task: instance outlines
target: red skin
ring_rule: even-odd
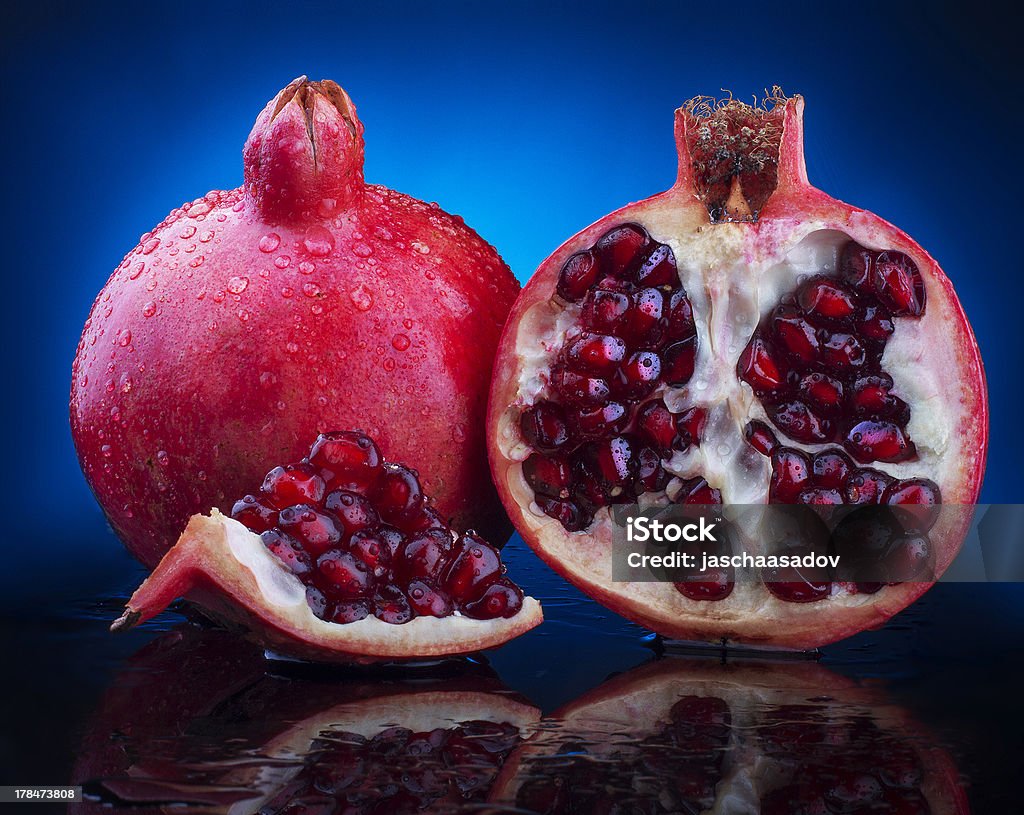
[[[116,533],[142,562],[152,567],[176,540],[190,515],[217,507],[228,513],[234,500],[253,489],[276,462],[298,460],[321,430],[360,429],[375,437],[385,457],[413,465],[442,515],[499,543],[507,537],[508,524],[488,475],[484,429],[488,384],[501,328],[520,287],[495,250],[453,215],[383,187],[364,184],[362,127],[348,98],[334,83],[308,83],[304,78],[291,84],[260,114],[244,150],[245,186],[214,193],[173,212],[129,253],[96,299],[74,361],[70,410],[73,435],[83,472]]]

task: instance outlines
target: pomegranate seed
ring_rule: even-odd
[[[860,416],[879,416],[887,414],[892,406],[890,392],[893,385],[892,379],[887,374],[881,373],[857,378],[853,383],[851,395],[851,406],[856,414]]]
[[[829,419],[820,417],[811,410],[809,406],[798,400],[789,400],[778,405],[772,405],[767,407],[766,411],[773,422],[784,434],[798,441],[809,443],[819,443],[831,440],[834,433],[834,425]]]
[[[305,591],[307,603],[314,614],[322,619],[327,619],[328,600],[322,591],[313,585],[307,585]]]
[[[583,438],[598,438],[606,435],[618,433],[624,430],[629,421],[630,416],[628,408],[620,402],[610,402],[599,406],[586,407],[570,412],[569,419],[574,435]]]
[[[676,261],[672,249],[664,244],[658,244],[642,263],[637,273],[635,281],[638,286],[645,287],[676,286],[679,282]]]
[[[856,469],[848,479],[844,492],[844,497],[847,504],[875,504],[880,503],[883,494],[887,487],[895,481],[891,476],[872,468]]]
[[[899,789],[911,789],[920,785],[923,775],[922,766],[920,760],[912,748],[905,744],[897,742],[891,742],[884,745],[885,766],[880,769],[878,778],[888,787]]]
[[[657,288],[647,288],[639,291],[633,296],[634,304],[623,317],[619,335],[632,347],[650,347],[658,344],[664,334],[664,324],[662,320],[664,305],[664,295]]]
[[[318,511],[312,505],[300,504],[280,510],[278,527],[298,541],[307,552],[316,557],[339,544],[342,537],[338,522],[332,515]]]
[[[617,334],[624,322],[624,317],[632,306],[632,298],[627,294],[599,289],[590,291],[584,303],[581,314],[581,324],[587,331],[599,334]]]
[[[523,593],[518,587],[506,580],[502,579],[487,587],[479,599],[465,603],[461,609],[465,616],[476,619],[485,619],[508,618],[513,616],[521,609],[523,601]]]
[[[390,624],[399,625],[409,622],[414,616],[409,601],[405,595],[397,586],[385,585],[378,588],[373,599],[373,611],[375,616],[382,621]]]
[[[800,313],[794,306],[782,304],[776,308],[771,320],[772,330],[780,348],[794,360],[806,364],[815,360],[820,346],[815,329]]]
[[[771,347],[763,338],[755,334],[740,356],[738,364],[738,376],[758,393],[772,392],[781,388],[785,381],[786,371],[775,356]]]
[[[769,491],[770,501],[781,503],[794,503],[802,490],[810,486],[810,462],[802,452],[791,448],[777,447],[771,456],[772,472]]]
[[[846,455],[836,450],[827,450],[815,454],[811,461],[811,468],[814,484],[819,487],[841,490],[844,486],[853,468],[853,464]]]
[[[365,565],[374,578],[380,579],[386,576],[391,566],[392,554],[388,541],[375,530],[362,530],[353,535],[347,547],[351,554]]]
[[[637,493],[664,491],[671,479],[671,474],[665,471],[661,464],[661,457],[656,451],[648,447],[640,448],[637,458],[637,475],[635,481]]]
[[[571,368],[579,373],[603,377],[611,376],[626,357],[627,349],[625,342],[616,336],[584,333],[571,342],[565,350],[565,357]]]
[[[418,616],[431,616],[441,618],[448,616],[454,611],[454,605],[447,593],[425,580],[416,579],[409,583],[407,594],[410,605]]]
[[[696,351],[696,337],[673,343],[665,348],[663,354],[663,377],[666,384],[671,387],[680,387],[688,382],[692,376],[694,371]]]
[[[747,443],[757,451],[763,455],[770,456],[778,444],[776,437],[769,427],[765,424],[757,420],[753,420],[747,424],[744,433]]]
[[[569,497],[570,467],[563,458],[533,453],[523,463],[522,467],[524,478],[534,492],[557,498],[565,498]]]
[[[372,578],[365,564],[358,560],[350,553],[332,549],[321,555],[317,561],[317,569],[320,575],[319,586],[329,599],[343,601],[368,597],[372,587]]]
[[[593,519],[591,514],[584,510],[576,502],[556,499],[541,495],[537,495],[534,500],[544,514],[558,521],[569,532],[581,531],[588,527]]]
[[[323,499],[326,489],[325,481],[311,464],[297,464],[285,467],[281,466],[275,467],[267,474],[261,487],[261,491],[271,503],[280,508],[299,503],[317,504]]]
[[[734,587],[734,580],[728,580],[726,576],[715,573],[716,580],[709,580],[705,579],[692,581],[678,582],[674,584],[676,589],[687,598],[699,601],[718,601],[727,598],[731,593]]]
[[[584,296],[597,280],[599,272],[598,265],[592,253],[588,251],[573,254],[566,262],[561,269],[556,287],[557,294],[565,300],[572,302],[576,302]]]
[[[818,317],[836,320],[843,320],[854,314],[855,306],[853,294],[841,283],[822,276],[817,276],[805,282],[797,291],[796,298],[798,303],[803,310]]]
[[[935,524],[939,516],[941,500],[939,487],[931,480],[922,478],[894,482],[887,487],[881,497],[880,503],[901,507],[896,513],[904,529],[909,531],[926,532]]]
[[[824,342],[820,347],[821,361],[830,368],[843,372],[851,371],[862,367],[865,363],[867,358],[864,346],[854,335],[839,332],[828,335]]]
[[[800,380],[798,386],[798,393],[806,401],[826,414],[834,413],[842,407],[844,391],[841,382],[827,375],[815,372],[803,376]]]
[[[578,406],[604,404],[610,399],[610,389],[608,383],[603,379],[586,377],[571,371],[563,367],[557,367],[553,372],[552,384],[557,392],[571,405]]]
[[[669,455],[677,438],[675,418],[661,399],[645,403],[637,412],[636,427],[638,433],[642,439],[663,455]]]
[[[589,450],[595,473],[607,484],[611,486],[624,486],[630,482],[635,474],[637,464],[636,459],[636,447],[628,436],[618,436],[595,443]]]
[[[573,468],[573,484],[572,489],[574,498],[582,507],[595,508],[609,505],[611,501],[606,488],[602,481],[585,461],[577,461]]]
[[[705,409],[698,407],[691,407],[676,416],[676,427],[679,438],[681,450],[686,450],[690,445],[700,446],[701,440],[706,424],[707,414]]]
[[[265,546],[295,574],[300,575],[308,574],[312,569],[312,562],[308,554],[304,551],[296,540],[287,535],[272,529],[262,532],[260,536]]]
[[[370,603],[366,600],[339,601],[332,609],[327,619],[332,622],[343,624],[357,622],[369,616],[370,612]],[[323,616],[321,613],[316,616]]]
[[[373,493],[373,498],[378,512],[381,518],[402,528],[402,522],[413,518],[423,506],[423,494],[416,473],[401,464],[385,463],[383,467],[384,471]]]
[[[923,314],[925,306],[925,293],[923,280],[915,263],[903,253],[892,251],[887,251],[879,254],[875,260],[871,281],[873,289],[878,297],[892,312],[895,316],[912,316],[917,317]]]
[[[594,253],[600,260],[603,273],[624,280],[631,278],[638,265],[643,252],[652,241],[645,230],[637,224],[628,224],[608,230],[595,244]]]
[[[244,525],[256,534],[272,529],[278,523],[278,511],[266,498],[247,495],[234,504],[231,511],[231,517]]]
[[[831,590],[831,583],[813,576],[805,578],[796,570],[791,569],[766,570],[767,575],[763,577],[764,585],[773,595],[786,602],[803,603],[820,601],[829,595]],[[780,579],[781,576],[790,579]]]
[[[893,422],[884,421],[866,420],[854,425],[848,432],[843,444],[854,458],[863,463],[875,460],[887,462],[898,462],[907,460],[916,456],[916,447],[904,434],[903,430]]]
[[[873,802],[877,801],[881,798],[883,790],[878,780],[871,774],[854,770],[838,770],[838,780],[825,792],[825,801],[831,811],[850,812],[862,809],[870,809]]]
[[[886,555],[885,562],[890,582],[902,582],[923,579],[932,579],[932,553],[929,539],[922,534],[913,533],[896,538],[892,543],[889,551]]]
[[[524,438],[532,447],[542,452],[553,452],[564,446],[569,440],[568,427],[565,414],[561,406],[553,402],[545,400],[538,402],[523,412],[520,418],[520,428]]]
[[[693,316],[692,305],[685,291],[680,289],[672,293],[669,303],[667,337],[671,342],[696,337],[696,328]]]
[[[612,383],[613,391],[618,395],[630,400],[636,400],[645,397],[657,386],[662,370],[661,360],[656,353],[649,351],[638,351],[630,356]]]
[[[352,431],[338,431],[320,435],[312,446],[309,457],[310,463],[317,468],[327,484],[327,489],[344,489],[365,494],[372,489],[383,472],[381,455],[375,443],[365,434]]]
[[[443,583],[455,602],[460,606],[481,596],[485,588],[502,576],[503,570],[500,559],[495,550],[482,539],[468,531],[462,535],[455,545],[452,560],[444,576]]]
[[[840,254],[838,265],[840,275],[843,279],[857,290],[866,291],[870,289],[874,263],[874,254],[852,241],[844,246]]]
[[[430,506],[424,506],[421,510],[418,517],[407,524],[410,534],[431,529],[438,529],[447,530],[449,527],[449,522],[434,508]]]
[[[451,558],[452,542],[450,534],[443,530],[430,530],[413,537],[400,548],[394,560],[394,574],[399,583],[409,585],[414,579],[440,579]]]
[[[796,503],[808,505],[841,505],[844,503],[842,494],[835,488],[815,487],[808,489],[802,490],[797,497]]]
[[[891,314],[883,307],[879,305],[869,305],[859,311],[855,321],[855,325],[860,336],[869,341],[877,343],[884,344],[893,333],[895,329]]]
[[[339,521],[343,529],[343,536],[346,540],[357,532],[377,525],[381,519],[369,499],[360,494],[341,490],[334,490],[328,495],[324,503],[325,508]]]

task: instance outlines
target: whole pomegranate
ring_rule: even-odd
[[[808,184],[802,149],[802,98],[778,94],[759,106],[698,98],[676,112],[679,176],[671,190],[614,212],[571,238],[545,261],[521,293],[503,333],[492,385],[488,424],[492,472],[506,508],[523,537],[558,572],[619,613],[669,637],[810,648],[879,624],[916,599],[948,565],[962,543],[970,511],[934,512],[935,504],[968,505],[976,501],[983,475],[988,433],[987,393],[976,341],[951,285],[935,261],[906,235],[877,216],[836,200]],[[702,581],[682,583],[616,583],[611,578],[611,504],[916,504],[918,522],[875,542],[911,581],[859,582],[837,574],[765,572],[748,580],[724,569]]]
[[[85,326],[74,363],[70,410],[74,441],[85,476],[117,534],[141,561],[152,568],[178,537],[191,514],[219,507],[224,511],[275,463],[298,460],[318,431],[358,427],[373,436],[386,456],[414,466],[443,516],[503,543],[508,525],[488,477],[484,431],[488,381],[500,331],[519,286],[494,249],[460,220],[437,207],[363,180],[363,127],[347,94],[333,81],[312,82],[301,76],[281,91],[259,116],[243,150],[244,185],[236,190],[216,191],[174,210],[123,259],[98,297]]]

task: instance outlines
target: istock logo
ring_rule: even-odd
[[[641,516],[627,519],[626,537],[629,542],[677,542],[681,540],[688,542],[718,542],[713,533],[716,523],[707,523],[707,519],[701,515],[698,522],[694,522],[683,524],[672,522],[665,523],[659,520]]]

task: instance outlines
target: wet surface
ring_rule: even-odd
[[[3,600],[3,722],[0,755],[4,784],[85,783],[89,799],[71,811],[328,813],[471,812],[703,812],[1016,812],[1024,710],[1018,682],[1024,668],[1024,586],[1003,584],[941,584],[884,628],[826,648],[817,660],[679,649],[658,641],[564,585],[515,538],[504,551],[512,575],[544,604],[547,622],[515,642],[478,658],[399,670],[322,669],[265,660],[263,653],[220,632],[199,629],[172,612],[129,634],[113,636],[105,629],[142,573],[113,541],[97,538],[96,548],[109,556],[89,569],[61,575],[43,597],[26,583]]]

